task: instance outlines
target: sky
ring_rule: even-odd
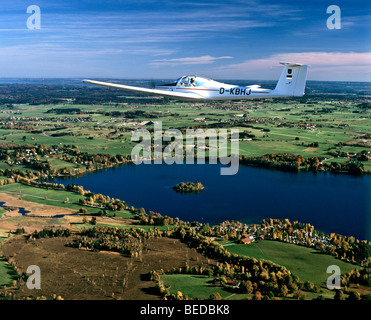
[[[345,1],[331,0],[294,1],[248,0],[217,1],[201,0],[166,1],[144,0],[3,0],[0,4],[0,78],[66,78],[165,79],[175,79],[185,74],[194,74],[215,79],[264,80],[277,80],[282,70],[281,61],[295,62],[309,65],[308,80],[343,81],[371,81],[371,2],[362,0]],[[336,4],[340,10],[340,15],[331,10],[327,14],[327,8]],[[40,16],[35,10],[27,9],[31,5],[40,8]],[[339,29],[331,28],[336,22]]]

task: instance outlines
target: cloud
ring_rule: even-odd
[[[195,57],[188,57],[180,58],[166,59],[154,60],[151,64],[151,65],[156,66],[171,65],[169,66],[184,65],[196,65],[209,64],[213,63],[217,60],[224,59],[230,59],[234,57],[228,56],[215,57],[208,55],[203,55],[205,56]]]
[[[362,81],[370,81],[371,71],[371,52],[303,52],[299,53],[287,53],[275,54],[264,58],[248,60],[240,63],[226,65],[213,69],[214,74],[222,75],[229,78],[231,75],[242,74],[252,79],[273,79],[278,77],[282,69],[278,62],[283,61],[300,63],[309,65],[308,79],[317,80]]]

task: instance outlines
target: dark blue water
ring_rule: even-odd
[[[24,216],[25,215],[31,211],[29,211],[25,210],[25,209],[21,207],[19,208],[18,209],[18,213],[19,213]],[[6,202],[0,202],[0,208],[4,207],[5,203]]]
[[[264,218],[283,218],[312,224],[317,229],[327,233],[334,232],[362,239],[371,239],[370,187],[371,177],[358,177],[343,175],[302,173],[298,174],[250,167],[240,166],[238,173],[232,176],[220,176],[220,165],[153,165],[128,165],[97,172],[78,178],[57,181],[57,183],[82,185],[87,190],[123,200],[137,208],[142,208],[187,221],[198,221],[213,224],[226,220],[238,220],[248,223],[258,223]],[[178,194],[171,188],[181,181],[200,181],[206,188],[198,194]]]

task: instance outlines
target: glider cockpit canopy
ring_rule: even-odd
[[[205,82],[209,81],[209,79],[192,75],[185,75],[187,76],[183,76],[176,80],[176,82],[175,82],[178,87],[195,87],[202,86]]]

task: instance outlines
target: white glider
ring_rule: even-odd
[[[183,100],[226,100],[260,98],[291,97],[303,96],[305,93],[305,88],[307,76],[307,65],[297,64],[299,63],[279,62],[285,67],[274,90],[261,88],[259,85],[242,86],[227,84],[202,77],[196,76],[184,76],[170,84],[156,86],[152,89],[148,88],[131,86],[105,82],[90,80],[83,80],[84,83],[92,84],[102,86],[163,96]]]

